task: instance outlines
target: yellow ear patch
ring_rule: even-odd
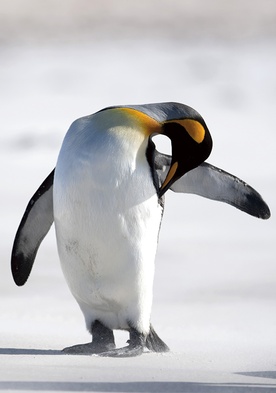
[[[174,120],[170,122],[181,124],[180,125],[184,127],[188,133],[197,143],[201,143],[204,139],[205,135],[205,130],[201,123],[200,124],[197,120],[189,119],[184,119],[180,120]]]
[[[116,109],[123,112],[127,114],[132,120],[137,121],[143,130],[146,136],[147,135],[148,136],[154,133],[160,133],[161,131],[161,125],[160,123],[144,113],[139,111],[135,109],[124,107],[123,107]]]
[[[167,175],[165,180],[160,189],[162,190],[170,181],[173,177],[175,174],[178,167],[178,162],[175,162],[171,167]]]

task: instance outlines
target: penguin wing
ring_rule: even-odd
[[[264,219],[268,219],[270,216],[270,212],[269,208],[262,198],[260,194],[250,186],[235,176],[205,162],[187,173],[175,182],[170,188],[173,191],[179,193],[189,193],[199,195],[209,199],[215,200],[227,203],[253,216]],[[171,157],[167,155],[156,152],[155,159],[155,165],[160,182],[163,182],[170,167]]]
[[[42,241],[48,232],[54,220],[53,211],[53,189],[54,169],[40,186],[31,199],[28,204],[17,231],[13,246],[11,260],[11,267],[14,280],[17,285],[20,286],[24,285],[28,278],[30,273],[39,247]]]

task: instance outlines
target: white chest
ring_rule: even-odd
[[[145,153],[147,142],[140,138],[124,140],[123,136],[114,132],[90,136],[88,144],[86,138],[77,140],[73,150],[65,138],[57,164],[54,185],[54,213],[59,253],[63,271],[72,292],[83,309],[91,308],[95,311],[115,314],[124,315],[128,309],[136,313],[150,313],[154,268],[154,262],[162,211],[158,201],[149,166]],[[116,324],[122,325],[123,321]]]

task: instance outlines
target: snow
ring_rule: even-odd
[[[160,37],[138,32],[128,24],[129,38],[120,31],[112,37],[107,33],[101,38],[101,27],[97,26],[96,38],[86,29],[84,37],[75,30],[70,34],[69,11],[65,14],[62,26],[64,36],[47,40],[46,31],[39,31],[37,39],[28,40],[35,26],[24,24],[23,10],[6,6],[7,15],[21,24],[22,36],[10,33],[0,45],[0,91],[1,111],[0,122],[1,212],[0,233],[2,269],[0,280],[0,391],[176,392],[258,392],[264,388],[268,391],[276,389],[276,249],[275,240],[276,176],[275,141],[276,67],[275,34],[269,27],[269,13],[262,11],[270,7],[271,16],[275,15],[275,3],[265,0],[266,8],[257,0],[252,10],[254,17],[244,28],[241,17],[232,38],[230,27],[239,11],[233,9],[224,32],[222,22],[214,31],[207,28],[213,21],[208,12],[205,22],[208,38],[203,31],[176,39],[183,30],[170,31],[173,19],[180,23],[180,11],[187,7],[189,17],[198,18],[187,2],[178,1],[175,12],[160,10],[165,26]],[[273,216],[267,221],[261,221],[224,204],[207,200],[196,196],[167,193],[165,212],[157,257],[152,318],[153,326],[172,351],[164,355],[148,353],[134,359],[111,359],[92,356],[63,356],[59,351],[64,347],[90,340],[80,311],[66,285],[60,269],[53,229],[41,246],[29,280],[24,287],[18,289],[12,281],[9,262],[14,235],[28,201],[39,185],[54,167],[63,136],[73,120],[109,105],[156,102],[179,101],[195,107],[205,119],[214,140],[214,149],[208,161],[243,179],[260,192],[270,207]],[[123,345],[128,337],[123,331],[116,334],[118,345]],[[27,0],[31,20],[36,21],[36,8]],[[119,23],[127,17],[114,13]],[[204,15],[203,2],[196,1],[202,5],[197,14]],[[150,24],[147,15],[145,29],[149,32]],[[151,1],[150,14],[157,3]],[[243,0],[243,7],[251,3]]]

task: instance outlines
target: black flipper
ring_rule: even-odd
[[[53,189],[54,169],[40,186],[29,202],[16,234],[13,246],[11,258],[11,267],[14,280],[17,285],[20,286],[24,285],[28,278],[30,273],[39,247],[42,241],[48,232],[54,220],[53,213]]]
[[[227,203],[253,216],[264,219],[268,219],[270,216],[270,212],[269,208],[262,198],[260,194],[250,186],[243,181],[231,174],[226,172],[219,168],[204,162],[201,165],[187,173],[175,182],[170,188],[173,192],[197,194],[206,198]],[[155,163],[157,172],[161,183],[163,182],[170,167],[171,157],[167,155],[157,152],[155,156]]]

